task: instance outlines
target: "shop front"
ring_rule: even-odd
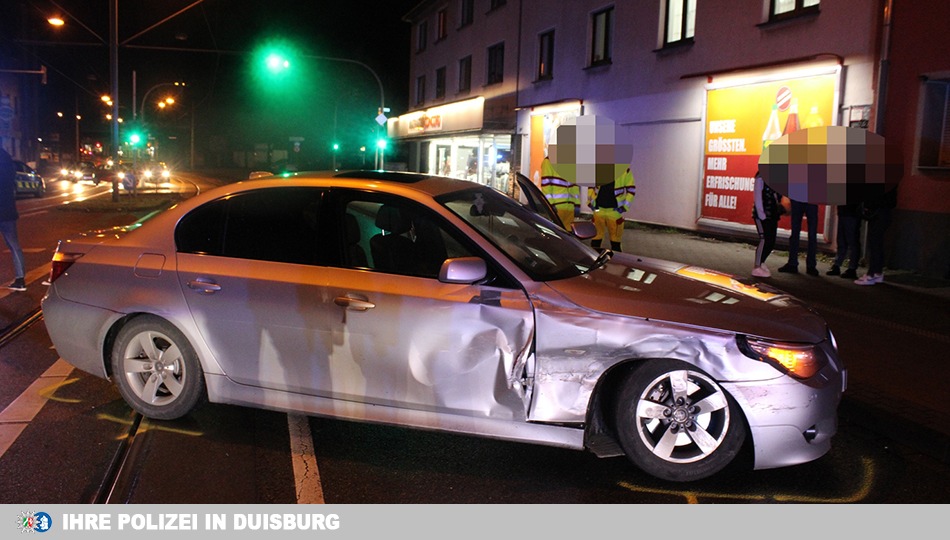
[[[485,98],[479,97],[463,101],[411,112],[390,120],[388,124],[388,136],[406,144],[409,170],[467,180],[493,187],[507,193],[511,189],[512,141],[512,130],[494,130],[486,128],[485,115]]]

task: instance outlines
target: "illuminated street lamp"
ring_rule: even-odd
[[[138,113],[144,123],[144,118],[145,106],[149,95],[154,91],[159,88],[170,86],[180,87],[184,87],[186,83],[179,81],[169,82],[156,84],[147,91],[143,97]],[[158,107],[162,108],[175,102],[174,98],[168,97],[165,99],[158,103]]]
[[[56,5],[63,13],[82,27],[104,44],[109,44],[109,59],[111,86],[111,92],[114,97],[112,104],[111,138],[113,145],[113,159],[118,160],[119,138],[119,108],[118,99],[119,91],[118,73],[119,69],[118,56],[119,41],[118,18],[118,6],[119,0],[109,0],[109,32],[110,38],[108,42],[74,16],[64,10],[61,6]],[[123,41],[121,45],[125,45],[136,38],[184,12],[189,10],[201,4],[204,0],[195,0],[194,2]],[[65,25],[64,18],[59,15],[47,18],[49,24],[58,27]],[[112,195],[112,202],[119,202],[117,179],[113,178]],[[133,117],[135,112],[135,103],[133,98]]]

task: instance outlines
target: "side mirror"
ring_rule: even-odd
[[[487,275],[487,265],[483,259],[475,257],[449,258],[442,264],[439,275],[439,281],[446,283],[471,284],[484,280]]]
[[[572,225],[572,230],[574,235],[581,240],[586,240],[592,238],[596,235],[596,228],[591,221],[575,221]]]

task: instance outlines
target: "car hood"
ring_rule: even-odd
[[[765,284],[699,267],[627,254],[616,253],[606,265],[586,274],[573,278],[548,282],[548,286],[577,305],[590,310],[684,325],[716,329],[783,341],[816,343],[828,338],[825,320],[805,306],[801,301]]]

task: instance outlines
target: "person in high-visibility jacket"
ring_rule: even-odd
[[[541,190],[548,202],[553,206],[566,230],[570,231],[575,218],[576,209],[580,206],[580,191],[577,185],[559,176],[556,172],[548,157],[545,157],[542,163],[540,184]]]
[[[601,248],[605,237],[609,238],[610,248],[614,251],[622,251],[621,243],[624,224],[624,214],[631,208],[635,195],[635,181],[629,166],[624,173],[616,178],[613,184],[606,184],[588,188],[588,203],[593,210],[593,220],[596,230],[596,234],[592,240],[592,247]]]

